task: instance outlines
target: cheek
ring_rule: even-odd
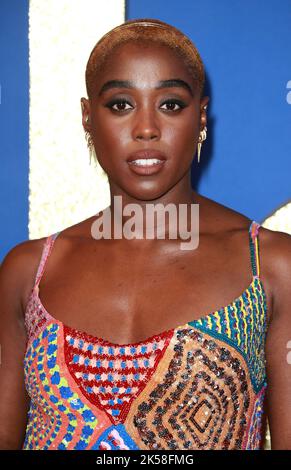
[[[122,135],[124,132],[124,128],[121,127],[119,123],[113,120],[103,116],[103,119],[95,119],[92,123],[93,130],[92,133],[94,143],[97,155],[105,155],[105,157],[108,155],[113,155],[114,153],[118,153],[118,149],[120,149],[122,140]]]
[[[197,134],[200,125],[195,124],[194,118],[193,121],[189,120],[178,123],[176,120],[175,124],[164,129],[164,139],[171,150],[171,153],[175,154],[179,156],[180,161],[184,159],[187,160],[191,157],[195,149],[195,137]]]
[[[173,167],[177,175],[182,175],[188,170],[192,163],[196,150],[197,143],[196,143],[200,125],[198,117],[195,113],[190,113],[183,119],[179,120],[177,119],[174,126],[169,127],[167,130],[170,145]]]
[[[200,124],[199,121],[199,114],[191,106],[185,110],[179,115],[166,120],[164,124],[164,130],[174,142],[176,142],[186,146],[194,140]]]
[[[174,145],[183,145],[187,144],[194,134],[195,130],[192,123],[179,123],[175,122],[174,125],[171,123],[167,123],[162,130],[162,138],[163,138],[169,141]]]

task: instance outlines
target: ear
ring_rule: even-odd
[[[90,131],[91,127],[90,123],[91,119],[90,118],[91,114],[90,109],[90,104],[89,100],[83,97],[81,99],[81,104],[82,120],[82,124],[85,132],[86,131]]]
[[[207,124],[207,115],[206,111],[208,106],[209,101],[209,97],[207,96],[205,96],[201,99],[200,104],[200,115],[201,129],[202,131]]]

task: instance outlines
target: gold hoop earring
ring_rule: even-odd
[[[200,157],[202,145],[203,141],[206,140],[207,134],[207,128],[206,125],[202,131],[200,131],[198,142],[197,151],[198,163],[200,163]]]

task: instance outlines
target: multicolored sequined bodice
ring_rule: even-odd
[[[262,447],[264,397],[266,389],[265,342],[267,327],[267,308],[265,291],[259,275],[258,223],[253,220],[249,232],[250,251],[253,277],[250,284],[241,295],[228,305],[203,317],[134,344],[118,345],[67,326],[49,314],[39,300],[38,287],[48,257],[59,232],[46,238],[34,285],[26,308],[25,319],[28,339],[24,363],[26,388],[31,400],[23,449],[46,450],[105,450],[128,449],[157,450],[234,449],[258,449]]]

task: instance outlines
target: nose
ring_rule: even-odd
[[[135,123],[133,129],[133,138],[136,140],[156,140],[160,138],[160,129],[157,121],[157,117],[155,115],[155,111],[143,108],[136,114],[135,119]]]

